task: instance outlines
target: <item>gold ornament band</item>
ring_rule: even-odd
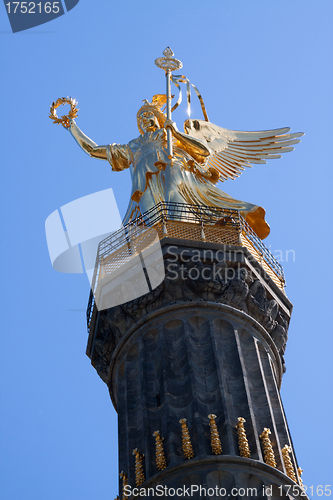
[[[259,436],[262,441],[264,452],[264,459],[265,463],[271,466],[276,468],[276,463],[273,448],[269,436],[271,432],[269,428],[264,428],[263,433]]]
[[[302,467],[298,467],[297,472],[298,472],[299,482],[299,483],[301,487],[305,486],[303,484],[303,482],[301,478],[303,471],[304,470],[300,468]]]
[[[161,431],[154,431],[153,436],[155,437],[156,451],[156,466],[158,470],[162,470],[166,468],[166,462],[164,450],[163,446],[163,442],[164,438],[161,437],[160,432]]]
[[[124,500],[129,495],[127,495],[125,487],[129,485],[127,473],[126,475],[122,470],[119,475],[122,479],[122,500]]]
[[[286,471],[287,476],[294,481],[297,482],[297,480],[293,466],[289,454],[292,452],[291,447],[286,444],[282,449],[282,455]]]
[[[78,113],[77,102],[76,100],[69,97],[65,98],[59,98],[51,104],[49,118],[53,120],[53,123],[58,124],[56,125],[62,124],[64,128],[69,128],[70,124],[70,120],[75,119]],[[69,104],[71,108],[68,115],[64,115],[58,118],[56,111],[58,107],[65,104]]]
[[[180,425],[181,423],[182,431],[182,445],[183,451],[185,458],[190,459],[194,457],[194,454],[191,442],[188,428],[186,423],[188,419],[184,418],[183,418],[179,420]]]
[[[217,455],[222,454],[222,448],[218,431],[215,419],[218,417],[214,414],[209,414],[208,416],[210,429],[211,439],[211,444],[212,452]]]
[[[244,423],[247,421],[242,417],[238,417],[238,424],[234,427],[237,429],[238,439],[238,443],[240,455],[241,457],[250,458],[251,458],[251,454],[244,426]]]
[[[142,454],[136,447],[131,454],[135,455],[135,468],[136,486],[138,487],[145,482],[145,478],[144,471],[143,462],[144,454]]]

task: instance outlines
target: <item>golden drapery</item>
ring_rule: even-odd
[[[263,240],[270,232],[269,226],[265,220],[265,211],[262,207],[235,199],[216,187],[200,169],[200,165],[195,161],[188,151],[186,152],[179,142],[174,139],[174,157],[171,163],[167,156],[166,145],[166,133],[164,129],[159,129],[152,132],[147,132],[125,145],[111,144],[107,149],[107,158],[114,171],[121,171],[129,167],[132,179],[132,189],[130,202],[124,218],[124,224],[133,220],[139,215],[152,208],[160,202],[176,202],[209,207],[230,209],[239,211],[259,237]]]

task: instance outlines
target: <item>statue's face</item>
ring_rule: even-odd
[[[159,123],[155,114],[151,111],[146,110],[139,114],[139,122],[141,127],[144,132],[149,132],[154,131],[159,128]]]

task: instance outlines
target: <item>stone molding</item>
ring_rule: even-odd
[[[204,456],[195,458],[160,471],[146,481],[142,486],[147,489],[156,486],[158,483],[162,485],[167,483],[168,487],[174,487],[174,483],[178,476],[185,478],[192,473],[196,473],[203,478],[213,470],[219,472],[230,474],[235,478],[234,485],[237,489],[249,487],[251,477],[255,477],[259,479],[265,487],[275,485],[276,489],[280,486],[286,492],[288,486],[301,493],[298,495],[281,495],[279,489],[276,495],[269,497],[272,500],[278,500],[282,498],[293,498],[309,500],[309,498],[304,492],[299,485],[292,480],[283,472],[256,460],[230,455],[223,456]],[[203,481],[202,486],[208,489],[207,482]],[[268,498],[264,496],[258,495],[259,496],[250,498]],[[228,496],[232,498],[241,498],[238,496]],[[136,498],[132,495],[128,500]],[[243,496],[242,498],[248,498],[248,496]],[[223,483],[220,487],[224,487]]]
[[[165,263],[166,273],[164,281],[152,291],[123,305],[117,306],[97,314],[92,345],[90,355],[92,362],[101,378],[106,382],[112,355],[121,339],[141,320],[148,321],[148,316],[153,312],[176,303],[189,304],[199,301],[226,305],[251,317],[267,332],[277,348],[283,369],[285,372],[284,354],[286,346],[289,319],[282,309],[280,304],[270,295],[262,279],[257,279],[243,263],[235,262],[231,265],[227,265],[224,261],[217,263],[200,261],[181,264],[177,261],[172,261],[166,256]],[[279,385],[281,380],[279,376]]]
[[[171,316],[173,312],[179,313],[185,310],[195,310],[206,309],[217,310],[225,314],[225,319],[231,321],[235,318],[248,327],[250,327],[252,335],[259,340],[268,351],[275,362],[275,372],[279,389],[281,387],[283,370],[281,360],[276,346],[271,337],[259,322],[246,313],[225,304],[218,304],[214,302],[204,301],[185,302],[176,303],[154,311],[143,318],[133,325],[119,341],[114,351],[111,359],[107,376],[105,380],[109,387],[111,400],[117,411],[117,402],[115,396],[117,389],[117,377],[113,377],[114,370],[117,364],[117,360],[121,354],[123,350],[127,348],[130,341],[142,334],[142,329],[156,319],[165,316]]]

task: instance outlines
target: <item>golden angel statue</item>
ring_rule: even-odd
[[[264,240],[270,232],[269,226],[265,220],[265,211],[262,207],[235,199],[216,187],[217,182],[238,177],[244,169],[258,163],[263,165],[267,159],[280,158],[282,153],[291,151],[303,133],[289,133],[289,128],[252,132],[227,130],[209,122],[201,97],[195,86],[191,84],[185,76],[175,77],[170,72],[183,66],[181,62],[171,57],[174,53],[168,48],[162,53],[167,57],[159,58],[154,62],[165,71],[167,78],[167,95],[156,94],[150,103],[146,99],[137,113],[137,123],[140,136],[123,145],[116,144],[98,145],[83,133],[75,123],[76,114],[75,101],[63,98],[52,104],[50,117],[58,124],[61,120],[56,117],[55,108],[64,102],[71,103],[71,111],[68,117],[62,117],[64,126],[68,129],[81,148],[92,157],[108,161],[113,171],[118,172],[130,168],[132,182],[132,190],[129,204],[123,223],[132,221],[161,202],[172,202],[209,207],[230,209],[239,211],[259,237]],[[187,91],[192,86],[196,91],[203,109],[205,120],[187,119],[184,123],[184,132],[180,132],[171,117],[171,111],[175,109],[180,101],[171,109],[170,79],[179,89],[179,82],[187,83]],[[166,103],[168,109],[166,114],[161,110]]]
[[[129,222],[161,202],[175,202],[238,210],[261,239],[268,236],[270,229],[265,220],[265,211],[262,207],[235,199],[216,187],[217,182],[238,177],[244,169],[252,164],[265,163],[267,159],[281,157],[281,153],[293,150],[292,145],[299,142],[300,133],[289,134],[289,128],[257,132],[246,132],[227,130],[203,120],[186,120],[184,124],[184,132],[180,132],[174,122],[167,119],[161,109],[163,105],[163,99],[160,95],[154,97],[151,103],[146,100],[137,113],[137,122],[140,136],[124,145],[114,144],[99,146],[85,135],[76,124],[74,120],[70,121],[69,131],[83,150],[92,157],[109,161],[113,171],[119,172],[129,167],[131,173],[132,187],[130,202],[123,223]],[[166,129],[171,129],[173,141],[173,159],[168,158]]]

